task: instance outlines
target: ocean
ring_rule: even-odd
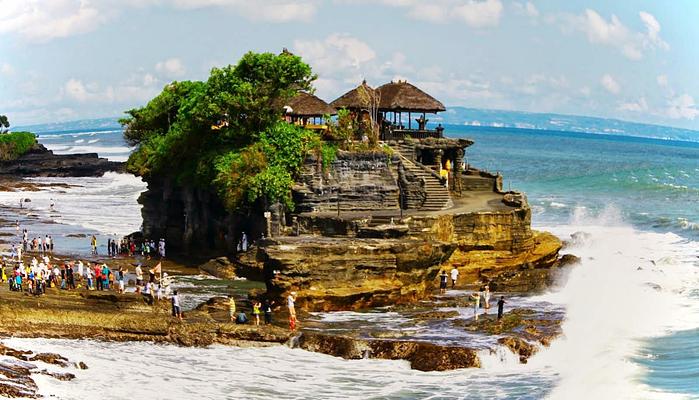
[[[77,361],[85,361],[91,369],[72,371],[78,379],[64,383],[41,376],[37,378],[42,394],[62,399],[92,398],[97,394],[106,399],[154,398],[251,399],[289,398],[358,399],[541,399],[699,399],[699,143],[628,136],[505,128],[450,126],[444,131],[448,136],[474,138],[475,144],[466,151],[466,161],[474,166],[503,173],[505,187],[526,192],[532,208],[533,228],[552,232],[570,243],[563,253],[574,253],[583,259],[552,291],[529,300],[566,309],[564,336],[523,364],[503,351],[481,353],[484,368],[427,373],[411,370],[407,362],[378,360],[349,361],[289,348],[244,349],[231,347],[187,348],[156,344],[34,339],[12,339],[4,341],[13,347],[62,353]],[[139,229],[141,212],[136,199],[146,184],[130,175],[109,174],[103,178],[74,178],[66,181],[77,186],[30,193],[29,214],[34,215],[34,229],[60,234],[98,232],[102,238]],[[116,128],[89,129],[81,124],[80,128],[40,133],[40,141],[57,152],[94,151],[111,159],[124,160],[129,152]],[[59,243],[77,252],[87,251],[87,242],[66,237]],[[0,193],[0,204],[17,207],[18,193]],[[325,318],[356,318],[351,313],[330,313]],[[57,203],[54,212],[47,208],[51,198]]]

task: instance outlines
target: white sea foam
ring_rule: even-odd
[[[688,297],[688,290],[699,284],[699,270],[696,264],[696,255],[699,250],[699,243],[688,241],[672,233],[664,234],[637,231],[622,224],[617,210],[610,208],[594,218],[583,212],[576,212],[572,226],[541,227],[566,237],[577,231],[589,233],[589,240],[574,243],[574,247],[565,250],[582,257],[582,264],[570,272],[567,283],[562,290],[542,296],[544,300],[565,305],[566,319],[563,325],[564,338],[554,341],[551,347],[530,359],[530,367],[535,369],[552,368],[560,375],[560,382],[550,395],[550,399],[622,399],[679,398],[675,395],[657,392],[641,383],[645,370],[630,359],[639,353],[642,339],[661,336],[673,331],[699,326],[699,306]]]
[[[20,198],[30,198],[31,202],[25,203],[25,207],[47,219],[53,220],[57,222],[96,230],[105,234],[127,234],[139,229],[142,222],[140,207],[136,200],[145,189],[147,185],[141,179],[129,174],[122,174],[109,172],[101,177],[62,178],[31,178],[27,180],[39,183],[66,183],[74,186],[69,188],[59,187],[49,187],[37,192],[0,192],[0,204],[11,206],[17,206]],[[53,200],[55,209],[50,210],[50,205]]]

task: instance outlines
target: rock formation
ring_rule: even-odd
[[[15,160],[0,162],[0,176],[4,175],[16,177],[34,177],[38,176],[49,177],[65,177],[102,176],[105,172],[116,171],[121,171],[123,168],[123,163],[110,161],[104,158],[99,158],[97,153],[93,153],[62,155],[57,155],[40,144],[36,144],[30,151]]]

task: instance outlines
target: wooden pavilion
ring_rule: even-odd
[[[305,92],[298,92],[298,94],[288,101],[283,108],[287,117],[290,118],[290,122],[303,126],[310,129],[324,129],[328,128],[323,123],[324,116],[337,114],[337,110],[315,95]]]
[[[420,89],[406,81],[398,81],[385,84],[376,89],[380,99],[379,110],[382,118],[381,123],[381,140],[397,140],[409,135],[413,138],[419,139],[431,137],[442,137],[443,128],[439,127],[433,130],[428,129],[426,114],[434,114],[447,110],[442,103]],[[407,127],[403,120],[403,113],[407,113]],[[420,115],[413,123],[413,114]]]
[[[378,126],[381,140],[400,140],[408,136],[417,139],[443,137],[443,129],[440,125],[434,129],[428,129],[426,114],[430,114],[445,111],[445,107],[442,103],[420,89],[406,81],[391,82],[374,89],[364,81],[359,86],[349,91],[329,104],[337,109],[345,108],[357,115],[357,119],[366,125],[367,121],[375,120]],[[413,114],[419,114],[418,118],[413,121]],[[404,121],[404,116],[407,112],[407,121]]]

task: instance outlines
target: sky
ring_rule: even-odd
[[[699,1],[459,0],[0,0],[0,112],[16,125],[119,116],[127,109],[142,106],[172,80],[205,80],[212,67],[234,64],[247,51],[280,52],[284,47],[304,58],[318,75],[316,94],[330,102],[365,79],[373,86],[404,78],[450,106],[586,115],[681,127],[699,130],[699,45]]]

